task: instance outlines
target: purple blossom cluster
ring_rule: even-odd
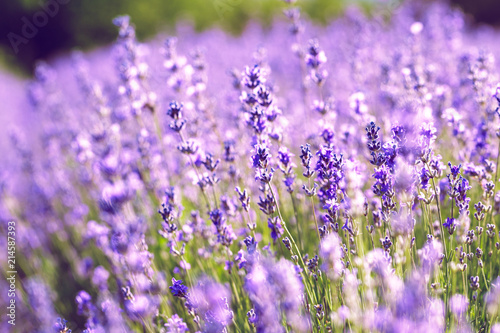
[[[355,331],[386,332],[500,332],[500,193],[498,189],[500,152],[500,83],[495,57],[500,55],[497,31],[466,29],[463,15],[443,4],[409,2],[397,8],[391,17],[367,17],[354,9],[322,28],[305,21],[294,1],[286,1],[285,19],[266,31],[252,25],[239,37],[230,37],[217,30],[196,34],[180,26],[177,36],[140,44],[128,16],[115,18],[118,37],[112,48],[87,55],[80,53],[52,65],[40,63],[26,92],[31,108],[26,114],[36,123],[32,131],[10,131],[9,162],[0,174],[0,230],[7,231],[8,221],[16,221],[18,287],[17,308],[19,332],[345,332]],[[8,290],[7,281],[0,281],[0,290]],[[1,330],[10,328],[4,315]]]

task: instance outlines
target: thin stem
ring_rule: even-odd
[[[170,172],[166,158],[167,154],[166,153],[165,146],[163,140],[163,135],[160,124],[158,116],[158,111],[155,107],[152,112],[153,114],[153,121],[156,129],[156,133],[158,138],[161,151],[167,176],[170,180]]]
[[[188,270],[187,267],[186,267],[185,272],[186,270],[187,277],[191,286],[194,287],[193,278],[192,280],[191,276],[189,272],[189,268]],[[172,238],[174,242],[175,246],[177,246],[179,242],[177,241],[175,233]],[[181,254],[180,257],[182,261],[183,261],[186,266],[187,263],[187,261],[185,259],[184,254]]]
[[[315,210],[314,199],[312,195],[310,198],[313,215],[316,228],[316,230],[318,237],[319,242],[321,242],[321,238],[319,232],[319,226],[317,220],[316,213],[315,215]],[[308,178],[309,186],[310,189],[311,187],[311,182],[310,178]]]
[[[290,191],[290,195],[293,207],[296,224],[297,231],[299,243],[302,249],[303,249],[303,244],[301,238],[301,233],[299,221],[297,208],[293,194]]]
[[[314,220],[316,228],[316,232],[318,237],[319,242],[321,242],[321,238],[319,232],[319,228],[315,212],[314,201],[313,197],[310,198],[311,202],[312,208]]]
[[[485,283],[485,285],[488,291],[489,291],[488,280],[487,280],[485,275],[484,270],[485,269],[481,268],[482,275]]]
[[[434,193],[435,195],[435,199],[438,211],[439,222],[440,224],[441,236],[444,248],[445,256],[445,277],[446,281],[445,304],[445,313],[449,312],[448,311],[449,291],[450,286],[449,279],[448,265],[449,261],[449,255],[447,251],[446,241],[445,237],[443,224],[442,219],[441,210],[438,195],[436,188],[434,177],[431,178]]]
[[[431,178],[434,194],[435,192],[435,199],[437,207],[438,213],[438,217],[439,219],[441,232],[443,240],[443,244],[445,249],[445,253],[447,253],[446,250],[446,243],[444,239],[443,225],[441,211],[438,195],[436,188],[434,177],[432,178]]]
[[[215,190],[215,188],[212,184],[211,188],[212,186],[212,191],[214,198],[215,207],[218,208],[218,204],[217,197]]]
[[[191,164],[198,178],[198,181],[201,181],[202,178],[197,167],[196,166],[190,154],[187,154]],[[210,203],[204,189],[200,187],[202,194],[210,211],[212,210]],[[178,131],[179,135],[183,144],[187,143],[186,142],[183,135],[182,135],[181,131]]]
[[[498,187],[496,187],[498,180],[498,170],[500,162],[500,140],[499,138],[498,150],[496,162],[495,175],[494,183],[495,185],[495,189]]]
[[[297,254],[303,267],[305,272],[307,271],[307,267],[304,262],[303,259],[301,252],[294,239],[287,227],[285,222],[282,216],[276,197],[272,188],[271,184],[269,182],[268,186],[269,188],[274,201],[276,204],[277,210],[284,229],[288,235],[293,245],[297,252]],[[308,294],[316,296],[316,294],[311,293],[308,284],[304,284],[306,287]],[[317,304],[317,299],[316,302]]]

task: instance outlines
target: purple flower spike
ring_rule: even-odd
[[[268,226],[271,230],[271,237],[275,243],[283,234],[284,230],[280,221],[279,217],[275,217],[273,218],[269,218],[268,221]]]
[[[56,322],[53,327],[55,332],[58,333],[70,333],[73,331],[67,327],[67,320],[61,319],[62,318],[57,318]]]
[[[460,170],[462,166],[460,163],[458,166],[453,166],[450,161],[448,164],[450,168],[451,174],[454,180],[455,179],[456,179],[460,173]]]
[[[183,284],[182,280],[177,280],[174,278],[172,278],[172,286],[169,287],[170,290],[172,294],[176,297],[182,298],[186,298],[188,294],[188,287],[184,285]]]
[[[250,89],[254,89],[258,87],[266,81],[263,72],[259,66],[255,65],[253,68],[247,67],[249,66],[246,67],[244,72],[243,73],[243,77],[242,84],[246,86],[246,87]]]
[[[166,324],[164,325],[167,329],[166,333],[180,333],[187,332],[189,331],[188,327],[180,317],[176,314],[175,314],[170,318],[168,319]]]
[[[258,144],[254,147],[255,155],[252,156],[252,166],[255,168],[259,168],[263,169],[267,168],[268,165],[270,161],[271,156],[269,147],[267,147],[267,144],[263,143],[262,144]]]
[[[78,307],[78,314],[81,315],[86,315],[88,316],[93,310],[93,306],[91,300],[91,296],[85,291],[81,291],[77,294],[76,298],[76,302]]]

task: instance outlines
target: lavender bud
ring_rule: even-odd
[[[327,225],[322,225],[324,226],[318,227],[319,234],[320,232],[320,237],[321,239],[327,235],[329,234],[329,229],[328,231]]]
[[[238,187],[235,188],[235,189],[239,196],[239,199],[241,203],[244,210],[248,212],[249,210],[250,196],[249,198],[248,193],[246,189],[245,188],[242,192],[241,189]]]
[[[483,251],[479,248],[477,248],[475,254],[477,258],[481,258],[483,254]]]
[[[275,212],[276,208],[276,204],[272,195],[268,194],[263,198],[259,196],[259,200],[258,207],[259,205],[261,211],[263,212],[267,215],[271,215]]]
[[[470,286],[472,290],[476,290],[479,289],[480,286],[479,281],[479,276],[471,276],[470,279]]]
[[[380,127],[376,126],[374,122],[370,122],[370,124],[365,128],[368,141],[367,145],[369,150],[372,152],[378,152],[381,148],[381,143],[379,140],[379,135],[378,133],[380,129]]]
[[[244,71],[242,75],[243,76],[242,83],[244,85],[248,88],[250,89],[254,89],[258,87],[266,81],[263,75],[262,71],[258,65],[256,65],[252,68],[251,68],[247,66]]]
[[[479,221],[481,221],[484,219],[485,215],[486,207],[482,202],[478,202],[478,203],[474,205],[475,210],[476,208],[476,213],[474,213],[474,217]],[[480,232],[479,235],[481,234]],[[481,231],[482,233],[482,230]]]
[[[282,241],[286,248],[290,251],[291,251],[291,243],[288,237],[285,237]]]
[[[316,315],[319,320],[322,320],[324,316],[323,305],[321,304],[316,304],[318,305],[314,305],[314,307],[316,310]]]
[[[172,101],[169,106],[168,110],[167,111],[167,115],[174,119],[175,120],[179,120],[182,118],[182,114],[183,104],[176,101]]]
[[[319,261],[317,254],[316,256],[308,260],[307,259],[306,265],[307,265],[310,272],[315,274],[318,269],[318,265]]]
[[[454,218],[446,218],[446,222],[444,224],[443,222],[443,227],[447,229],[449,234],[452,235],[453,235],[454,231],[455,231],[457,226],[456,222]]]
[[[275,243],[283,234],[284,230],[282,226],[282,222],[279,217],[276,216],[276,217],[268,219],[268,227],[270,228],[271,232],[271,237]]]
[[[234,142],[233,140],[227,140],[225,141],[224,142],[224,160],[228,162],[234,162],[235,160],[234,151],[233,153],[235,143]]]
[[[320,49],[318,41],[315,39],[313,39],[309,41],[309,43],[308,54],[306,54],[305,59],[307,66],[308,66],[314,69],[318,69],[318,67],[326,62],[327,60],[325,53]]]
[[[200,146],[198,141],[194,139],[188,139],[188,140],[184,142],[177,147],[179,151],[181,151],[183,154],[190,155],[194,154],[198,151]]]
[[[67,320],[61,319],[62,318],[57,318],[57,320],[53,327],[55,332],[60,333],[70,333],[73,331],[67,327]]]
[[[254,327],[256,322],[257,322],[258,318],[254,310],[255,309],[251,309],[251,310],[247,312],[247,319],[249,323],[252,327]]]
[[[255,173],[255,180],[259,180],[263,183],[268,184],[272,181],[273,175],[275,170],[272,167],[270,171],[267,169],[257,169]]]
[[[131,291],[129,286],[126,286],[121,288],[121,293],[124,301],[125,300],[134,301],[135,299],[135,298]]]
[[[256,144],[254,147],[255,155],[252,156],[252,166],[255,168],[259,168],[263,169],[267,168],[268,165],[271,157],[270,150],[265,143],[261,144]]]
[[[169,287],[170,290],[174,297],[185,298],[188,296],[188,287],[184,285],[183,284],[182,280],[177,280],[174,278],[172,278],[172,286]]]
[[[311,189],[307,188],[306,185],[303,185],[303,190],[304,190],[307,197],[312,197],[316,195],[317,193],[317,187],[318,187],[317,183],[314,183],[314,187]]]
[[[493,238],[495,236],[495,232],[496,226],[495,224],[487,224],[487,230],[486,232],[489,238]]]

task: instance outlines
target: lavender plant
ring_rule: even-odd
[[[287,1],[286,22],[276,23],[269,32],[252,25],[237,39],[215,30],[196,35],[181,27],[178,36],[141,45],[136,39],[134,27],[126,16],[114,20],[119,35],[113,48],[94,58],[79,54],[54,67],[40,63],[27,92],[38,127],[33,133],[11,132],[10,152],[16,157],[6,166],[0,188],[0,217],[3,233],[9,220],[17,221],[18,316],[22,317],[13,328],[19,332],[418,332],[500,332],[500,194],[498,190],[500,151],[500,86],[495,56],[500,55],[497,32],[466,29],[462,15],[442,4],[425,5],[412,2],[398,8],[390,19],[368,18],[354,10],[325,27],[316,27],[302,19],[294,1]],[[8,289],[6,280],[0,281],[1,290]],[[4,315],[1,328],[10,328]]]

